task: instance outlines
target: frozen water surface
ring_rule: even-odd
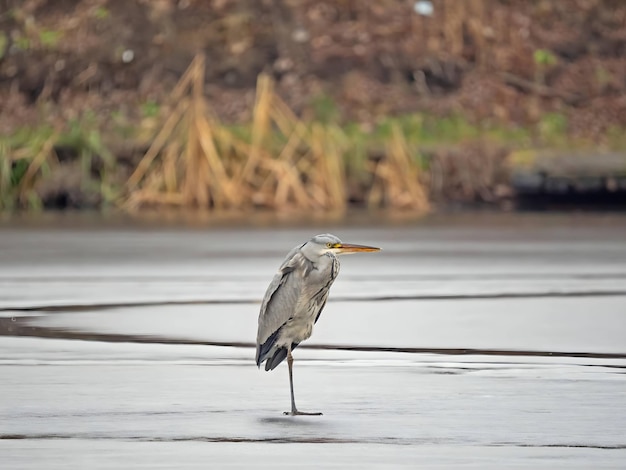
[[[575,219],[532,218],[449,221],[383,228],[321,227],[306,229],[161,229],[0,227],[0,465],[3,469],[131,468],[488,468],[626,468],[626,220],[579,216]],[[345,258],[330,300],[310,341],[295,351],[296,398],[301,409],[324,412],[324,417],[283,417],[289,403],[286,365],[269,374],[258,370],[253,362],[257,312],[265,287],[288,249],[313,234],[330,230],[345,240],[382,246],[382,253]]]

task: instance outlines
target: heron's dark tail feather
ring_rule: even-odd
[[[272,370],[278,366],[287,356],[287,348],[283,347],[276,350],[272,357],[267,360],[265,364],[265,370],[268,371]],[[297,347],[299,343],[292,343],[291,347],[292,351]]]
[[[263,344],[257,344],[256,362],[258,367],[260,367],[261,363],[267,358],[271,351],[275,343],[277,338],[280,331],[280,328],[272,334]]]
[[[265,370],[268,371],[272,370],[278,366],[287,356],[287,349],[283,347],[277,350],[272,357],[267,360],[265,364]]]

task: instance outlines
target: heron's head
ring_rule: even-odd
[[[313,255],[321,256],[329,252],[335,255],[339,255],[362,252],[373,252],[381,250],[379,248],[368,246],[343,243],[339,238],[331,234],[321,234],[315,236],[308,242],[304,245],[303,250]]]

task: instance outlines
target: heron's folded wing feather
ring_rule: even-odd
[[[260,311],[258,324],[257,343],[258,345],[262,344],[286,322],[293,316],[302,290],[301,279],[294,271],[302,267],[302,264],[306,261],[299,251],[299,247],[293,249],[289,254],[270,284],[266,292]]]

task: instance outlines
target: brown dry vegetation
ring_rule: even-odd
[[[148,205],[196,206],[203,208],[244,210],[259,206],[279,210],[294,208],[313,211],[340,212],[345,210],[348,200],[346,192],[347,182],[342,162],[349,139],[339,127],[314,123],[308,126],[297,117],[274,91],[274,80],[264,73],[259,76],[249,139],[244,139],[223,125],[207,105],[203,91],[206,57],[198,55],[173,91],[169,101],[176,104],[173,112],[169,113],[162,128],[128,180],[128,198],[123,205],[131,209]],[[371,182],[365,191],[368,206],[373,208],[382,206],[426,212],[429,205],[402,131],[396,124],[392,130],[385,159],[371,166]]]
[[[510,145],[487,141],[482,134],[457,138],[428,147],[399,123],[387,125],[384,138],[372,139],[364,151],[348,134],[346,123],[356,123],[362,136],[370,134],[388,117],[417,113],[431,122],[457,115],[479,131],[487,124],[529,130],[530,145],[550,146],[551,125],[571,141],[610,145],[626,126],[626,3],[614,0],[575,0],[564,2],[544,0],[435,0],[432,18],[413,13],[413,1],[381,0],[376,2],[301,0],[261,0],[255,3],[235,0],[0,0],[0,133],[8,137],[25,128],[48,127],[38,146],[6,151],[0,188],[16,184],[19,204],[25,205],[35,190],[40,198],[54,200],[59,187],[74,188],[78,206],[91,199],[97,206],[114,191],[101,183],[106,172],[112,185],[129,179],[121,194],[127,206],[161,202],[219,208],[264,206],[336,210],[351,202],[380,206],[426,208],[422,185],[427,185],[430,200],[492,200],[507,194],[504,161]],[[71,162],[77,159],[58,138],[76,130],[87,144],[89,159],[80,173]],[[16,183],[7,176],[15,162],[28,156],[29,163]],[[191,67],[192,80],[175,87],[196,56],[205,58],[205,68]],[[431,156],[427,174],[421,174],[423,153]],[[358,166],[344,160],[365,151]]]

